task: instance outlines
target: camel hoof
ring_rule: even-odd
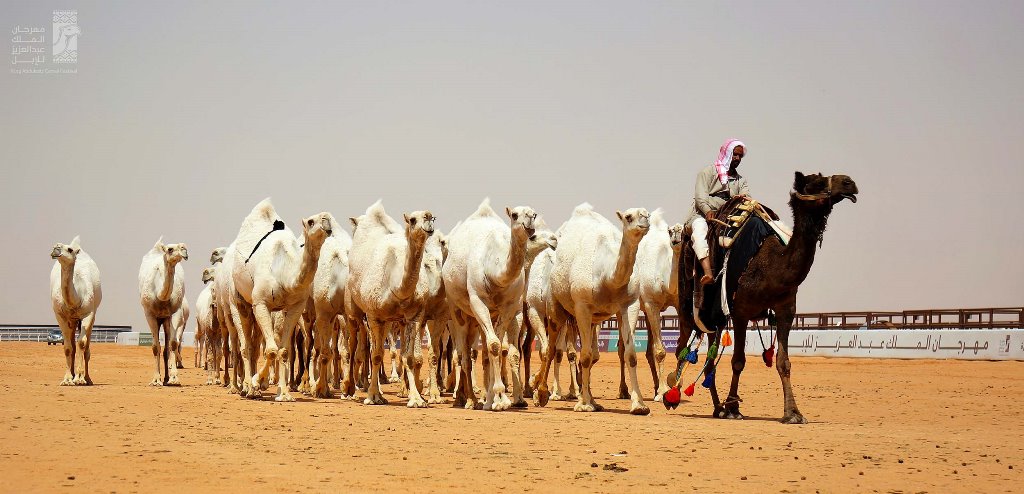
[[[795,414],[783,417],[780,422],[784,424],[806,424],[807,422],[805,418],[799,413],[795,413]]]
[[[397,376],[392,376],[388,379],[388,383],[391,384],[398,383],[400,380],[401,379]]]
[[[551,397],[549,391],[542,389],[537,391],[537,395],[536,404],[538,407],[542,407],[546,406],[548,402]]]
[[[228,388],[228,393],[231,394],[240,394],[240,390],[235,386],[231,386],[229,387]]]
[[[163,386],[163,382],[162,381],[158,379],[155,379],[148,384],[151,386]],[[70,386],[70,381],[69,384]]]
[[[532,387],[528,386],[527,385],[524,389],[523,394],[524,398],[533,398],[533,391]]]
[[[726,412],[725,417],[727,419],[737,420],[741,420],[745,418],[740,412],[736,411],[732,412]]]
[[[73,380],[65,378],[59,384],[59,386],[72,386],[74,385]]]
[[[432,395],[427,399],[428,404],[443,404],[444,402],[443,398],[438,394],[436,395]]]
[[[574,411],[579,412],[595,412],[599,411],[597,407],[593,404],[577,403],[574,407]]]
[[[567,399],[566,397],[561,395],[561,394],[556,392],[550,396],[550,400],[557,401],[566,401]]]
[[[80,377],[76,377],[73,381],[73,385],[78,386],[82,386],[86,385],[86,382],[84,378]]]
[[[256,401],[262,400],[262,393],[260,389],[256,387],[251,387],[247,393],[245,393],[245,398],[253,400],[258,400]]]
[[[181,386],[181,384],[177,377],[178,376],[174,376],[169,379],[167,383],[164,384],[167,386]]]
[[[384,405],[388,403],[386,399],[380,395],[375,396],[369,396],[363,401],[364,405]]]
[[[638,404],[633,406],[632,406],[630,410],[630,414],[635,415],[645,416],[650,414],[650,408],[643,404]]]
[[[621,399],[629,399],[631,398],[627,388],[620,388],[618,398]]]
[[[528,404],[525,400],[521,400],[512,403],[511,406],[513,408],[523,409],[528,408]]]
[[[407,408],[427,408],[428,404],[421,398],[419,399],[410,399],[407,404]]]
[[[296,400],[289,394],[285,393],[277,396],[274,399],[275,402],[293,402]]]

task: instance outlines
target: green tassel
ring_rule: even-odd
[[[717,344],[712,343],[708,351],[708,359],[709,361],[713,361],[716,357],[717,356],[718,348]]]

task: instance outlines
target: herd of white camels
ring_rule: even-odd
[[[401,383],[400,395],[411,408],[443,403],[442,391],[451,391],[454,405],[496,411],[525,406],[534,389],[548,390],[534,381],[555,364],[550,399],[576,400],[575,411],[601,411],[591,392],[591,367],[598,361],[597,328],[607,319],[618,316],[625,369],[621,392],[631,400],[630,413],[649,414],[638,385],[633,337],[641,309],[649,321],[657,374],[655,401],[668,391],[659,323],[661,311],[678,304],[677,277],[684,226],[667,224],[660,211],[635,208],[617,212],[617,225],[586,204],[580,204],[556,233],[529,207],[512,207],[499,214],[486,200],[446,235],[435,230],[433,213],[419,210],[392,219],[379,201],[351,220],[351,235],[326,211],[302,219],[299,234],[286,227],[268,198],[251,209],[232,244],[214,251],[202,277],[205,286],[195,299],[197,364],[208,369],[208,384],[219,384],[244,397],[258,399],[273,383],[277,385],[276,401],[293,401],[292,391],[320,398],[355,399],[361,389],[367,405],[387,403],[381,391],[385,346],[391,348],[392,381]],[[164,243],[162,238],[143,256],[139,274],[139,297],[153,337],[154,371],[151,386],[178,385],[182,333],[192,309],[186,300],[183,262],[190,258],[185,243]],[[52,250],[51,296],[57,320],[64,333],[67,371],[61,385],[89,385],[89,337],[101,296],[99,270],[75,237],[70,244],[56,244]],[[526,376],[521,368],[523,341],[529,331],[538,344],[542,371]],[[558,364],[564,351],[570,353],[570,385],[559,386]],[[482,377],[472,372],[474,356],[482,362]],[[450,354],[451,372],[443,372],[442,357]]]

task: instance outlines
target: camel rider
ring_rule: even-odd
[[[707,240],[708,227],[706,219],[712,219],[717,211],[721,207],[731,198],[737,196],[750,196],[747,181],[736,171],[745,153],[745,144],[737,139],[729,139],[721,147],[717,160],[700,171],[696,180],[694,202],[687,223],[691,228],[692,247],[702,267],[703,275],[700,280],[700,284],[711,284],[714,278],[709,256],[709,246]]]

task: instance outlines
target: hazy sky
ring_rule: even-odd
[[[1023,305],[1024,294],[1020,189],[1024,175],[1017,149],[1024,133],[1024,1],[762,2],[353,2],[349,3],[169,2],[79,2],[2,2],[0,29],[49,24],[52,9],[77,8],[80,28],[78,74],[0,74],[3,254],[0,258],[0,323],[52,323],[48,291],[51,246],[78,235],[101,269],[104,295],[97,322],[146,328],[136,289],[140,259],[159,237],[188,244],[186,296],[194,302],[211,249],[229,244],[251,206],[270,195],[286,223],[326,209],[340,219],[359,214],[379,197],[391,214],[430,208],[445,232],[489,195],[496,206],[530,205],[556,227],[584,200],[608,216],[625,207],[664,208],[671,222],[681,221],[691,204],[695,174],[714,159],[724,139],[737,136],[749,145],[742,169],[756,196],[790,220],[786,205],[794,171],[850,174],[859,184],[860,202],[839,204],[797,304],[800,312]]]

